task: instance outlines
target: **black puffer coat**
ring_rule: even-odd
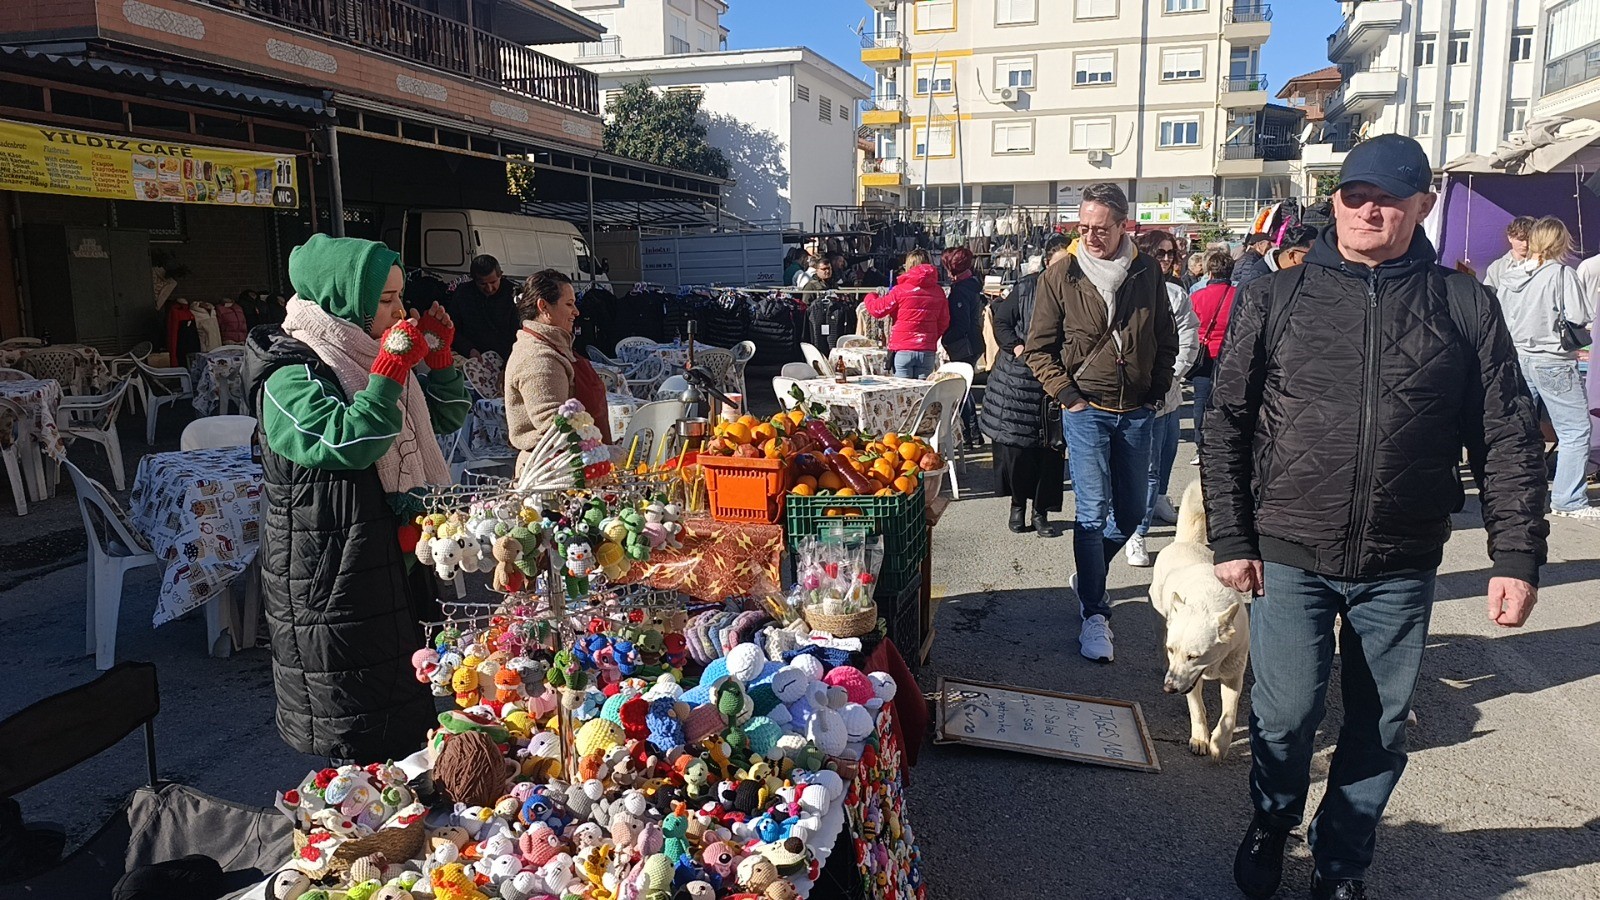
[[[1044,416],[1045,391],[1028,366],[1014,354],[1014,347],[1025,343],[1031,320],[1039,276],[1031,273],[1018,281],[1009,296],[992,304],[990,308],[994,334],[1000,350],[989,373],[980,414],[980,426],[992,441],[1010,446],[1044,448],[1047,444]]]
[[[264,517],[258,556],[263,571],[262,592],[271,636],[278,728],[286,743],[303,753],[368,762],[398,759],[414,751],[436,717],[432,695],[415,677],[409,660],[423,639],[408,588],[407,569],[396,535],[397,520],[375,468],[344,472],[305,468],[277,455],[261,441]],[[284,366],[308,365],[329,391],[344,396],[337,377],[310,348],[275,329],[255,329],[247,340],[244,391],[258,419],[263,386],[273,371]]]
[[[1450,315],[1446,278],[1466,278],[1438,267],[1433,248],[1418,228],[1408,254],[1374,269],[1342,260],[1331,228],[1314,246],[1292,302],[1287,297],[1302,274],[1292,269],[1256,281],[1238,295],[1216,371],[1200,457],[1211,541],[1217,562],[1258,558],[1337,578],[1362,579],[1437,567],[1463,494],[1458,468],[1463,446],[1482,481],[1481,501],[1494,573],[1535,583],[1549,528],[1543,519],[1546,487],[1537,423],[1506,325],[1490,293],[1471,283],[1479,325],[1475,349]],[[1289,302],[1286,318],[1272,319],[1267,310],[1277,302]],[[1270,322],[1283,322],[1274,341]]]
[[[948,291],[950,314],[950,323],[941,339],[946,352],[953,361],[971,362],[981,357],[985,349],[982,325],[982,315],[986,305],[982,293],[982,281],[976,274],[950,283]]]

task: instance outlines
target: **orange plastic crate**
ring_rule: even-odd
[[[702,455],[698,461],[705,474],[711,515],[714,520],[725,522],[751,522],[774,524],[782,520],[786,495],[791,484],[792,475],[787,460],[758,458],[715,457]]]

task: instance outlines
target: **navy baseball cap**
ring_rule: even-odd
[[[1405,199],[1431,188],[1433,175],[1427,156],[1420,143],[1410,137],[1397,134],[1385,134],[1361,142],[1349,151],[1340,172],[1339,189],[1351,183],[1364,182],[1375,186],[1398,199]]]

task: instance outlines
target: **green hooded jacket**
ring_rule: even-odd
[[[340,388],[317,377],[308,366],[286,366],[273,372],[263,388],[262,427],[268,445],[276,453],[303,467],[333,470],[361,470],[373,465],[387,452],[404,424],[400,404],[403,386],[388,378],[372,374],[366,387],[346,401]],[[289,277],[296,294],[341,319],[367,329],[376,313],[390,269],[399,263],[399,256],[382,243],[316,234],[289,254]],[[472,406],[460,367],[417,373],[429,407],[432,428],[436,435],[459,430]]]

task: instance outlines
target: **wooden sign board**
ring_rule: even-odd
[[[1161,767],[1137,702],[1072,695],[941,677],[938,682],[936,743],[958,743],[1148,772],[1159,772]]]

